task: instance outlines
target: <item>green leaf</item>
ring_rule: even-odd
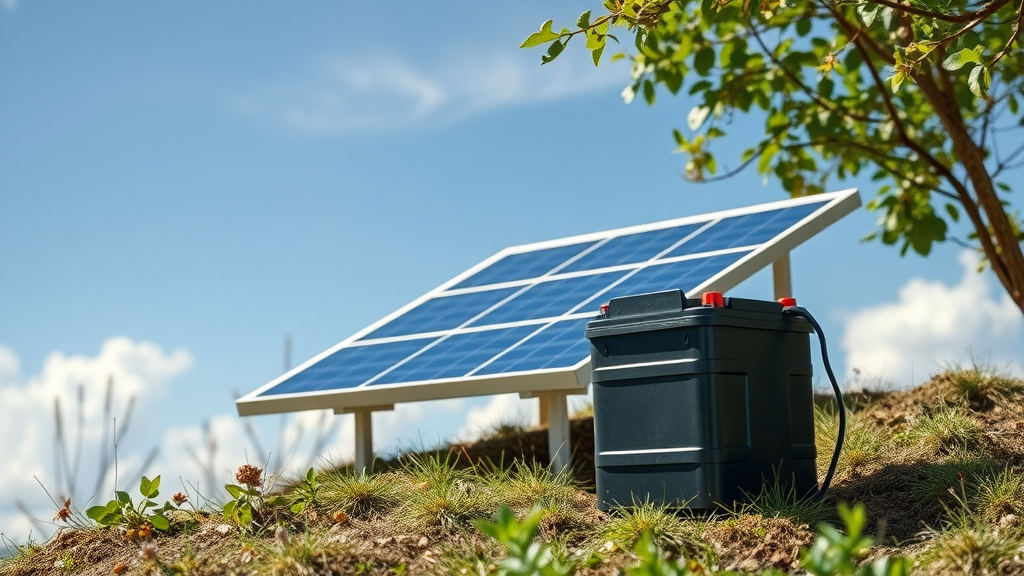
[[[857,13],[860,17],[866,27],[870,27],[876,19],[881,8],[881,5],[869,3],[865,3],[858,6],[856,10]]]
[[[533,47],[559,38],[559,34],[552,31],[553,20],[548,20],[542,25],[541,30],[530,35],[519,47],[520,49],[524,48]]]
[[[549,47],[546,55],[542,55],[542,65],[549,63],[555,59],[564,49],[565,45],[566,44],[556,39]]]
[[[237,499],[243,494],[243,489],[239,486],[231,484],[225,484],[225,488],[232,498]]]
[[[990,75],[988,69],[983,65],[977,65],[972,70],[970,74],[968,84],[972,93],[979,98],[988,99],[988,91],[990,80]]]
[[[643,89],[644,97],[648,105],[654,105],[656,96],[654,84],[649,80],[645,80],[643,84]]]
[[[583,29],[590,29],[590,19],[591,11],[587,11],[583,12],[577,20],[576,24],[578,28]]]
[[[1019,109],[1019,103],[1015,96],[1010,95],[1007,100],[1008,108],[1012,114],[1017,114]]]
[[[714,49],[707,47],[699,49],[694,57],[694,69],[702,76],[706,76],[714,64],[715,56]]]
[[[901,68],[897,68],[894,74],[891,78],[891,86],[894,93],[898,92],[902,84],[908,77],[907,72]]]
[[[275,506],[273,507],[284,506],[289,503],[289,499],[285,496],[274,496],[266,499],[265,502],[268,506]]]
[[[306,473],[305,478],[308,483],[312,483],[316,480],[317,474],[315,468],[311,467]]]
[[[95,506],[86,510],[86,516],[95,521],[99,522],[102,517],[108,513],[107,506]]]
[[[603,43],[598,47],[591,51],[593,61],[595,66],[598,66],[605,46]]]
[[[232,500],[225,504],[223,508],[223,513],[225,518],[229,519],[233,518],[238,505],[238,501]]]
[[[714,11],[717,1],[715,0],[701,0],[701,15],[705,23],[710,24],[714,18]]]
[[[115,491],[116,498],[122,507],[130,507],[134,508],[132,501],[128,493],[124,491]]]
[[[811,31],[812,27],[812,22],[810,18],[802,18],[797,20],[796,25],[796,31],[798,35],[802,37],[807,35]]]
[[[957,208],[953,204],[947,203],[945,206],[946,211],[950,216],[953,221],[956,222],[959,220],[959,212]]]
[[[149,493],[151,486],[151,481],[147,477],[143,476],[140,483],[140,493],[145,497],[150,497]]]
[[[241,526],[248,526],[252,521],[252,508],[251,504],[247,503],[243,503],[237,510],[237,517],[238,521]]]
[[[949,54],[941,65],[947,70],[954,71],[959,69],[968,63],[981,64],[980,47],[976,49],[965,49]]]
[[[170,526],[169,520],[165,517],[161,515],[151,515],[148,519],[151,524],[158,530],[165,532],[169,530]]]

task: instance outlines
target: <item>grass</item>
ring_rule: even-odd
[[[678,515],[676,511],[665,506],[648,501],[634,503],[632,507],[617,509],[596,532],[595,544],[600,548],[608,550],[613,548],[609,543],[620,549],[632,550],[643,535],[647,534],[656,545],[673,552],[694,551],[704,548],[704,544],[700,537],[702,531],[702,523],[696,518],[685,520]]]
[[[837,467],[836,474],[841,477],[856,470],[861,472],[883,462],[892,449],[892,439],[890,433],[871,425],[861,413],[848,411],[844,441]],[[818,470],[826,470],[830,464],[838,432],[838,417],[834,408],[829,406],[816,406],[814,417]]]
[[[332,512],[341,511],[354,518],[366,518],[385,515],[400,503],[398,492],[399,475],[394,473],[368,474],[364,472],[335,471],[325,475],[322,480],[318,497],[323,505]]]
[[[974,401],[995,395],[1006,397],[1012,397],[1024,392],[1024,381],[1013,378],[989,365],[973,360],[969,366],[954,364],[947,367],[943,375],[946,387],[952,391],[954,395],[968,401]]]
[[[798,495],[792,485],[776,477],[771,480],[765,479],[758,494],[749,496],[749,501],[738,506],[736,514],[758,515],[768,518],[788,518],[797,520],[803,523],[813,525],[825,519],[827,509],[822,500],[813,498],[809,495]]]
[[[955,405],[942,405],[911,420],[900,438],[928,450],[940,450],[947,453],[973,449],[976,445],[981,433],[980,427],[967,408]]]
[[[456,458],[450,453],[442,457],[440,454],[410,457],[401,479],[404,497],[399,510],[398,521],[411,528],[422,530],[437,528],[450,532],[470,528],[472,519],[487,517],[498,509],[498,503],[487,481],[481,477],[476,467],[462,468],[457,466]]]
[[[923,506],[948,506],[956,501],[960,494],[969,490],[978,480],[986,475],[993,467],[992,461],[985,455],[967,451],[956,451],[944,460],[928,463],[920,467],[920,477],[913,481],[910,487],[909,496]]]

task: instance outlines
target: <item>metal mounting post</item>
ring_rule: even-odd
[[[369,472],[373,459],[373,441],[372,414],[376,411],[386,411],[394,409],[394,405],[372,406],[367,407],[335,409],[335,413],[349,413],[354,414],[355,422],[355,448],[354,469],[358,472]]]
[[[568,468],[570,464],[570,454],[571,450],[567,395],[561,391],[545,393],[541,398],[541,405],[547,407],[548,425],[548,436],[549,452],[551,456],[551,470],[556,473]]]
[[[785,254],[774,262],[772,266],[775,300],[785,297],[793,297],[790,260],[790,255],[787,251]]]

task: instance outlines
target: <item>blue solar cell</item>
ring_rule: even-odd
[[[519,290],[513,287],[435,298],[426,301],[360,339],[365,340],[454,329]]]
[[[582,243],[511,255],[507,256],[459,283],[453,288],[465,288],[533,278],[544,275],[597,242]]]
[[[535,331],[539,326],[533,325],[453,335],[368,385],[372,385],[432,380],[464,376],[483,363]]]
[[[475,321],[470,325],[485,325],[552,317],[564,314],[580,303],[625,275],[627,271],[617,271],[544,282],[537,284]]]
[[[600,304],[608,302],[611,298],[672,289],[681,289],[688,295],[696,287],[747,255],[749,251],[738,252],[665,264],[652,265],[641,270],[604,294],[598,299],[588,304],[585,310],[598,310]]]
[[[290,378],[261,393],[260,396],[271,396],[285,394],[352,388],[360,385],[389,367],[435,341],[438,338],[422,338],[418,339],[342,348]]]
[[[559,272],[567,272],[587,270],[619,265],[643,262],[655,257],[659,254],[698,229],[704,223],[681,226],[621,236],[613,239],[565,267]]]
[[[761,244],[768,241],[820,208],[828,201],[816,202],[769,211],[761,212],[728,218],[722,220],[680,246],[664,257],[667,258],[731,248]]]
[[[559,321],[544,329],[476,373],[482,375],[537,370],[548,368],[563,368],[573,366],[588,357],[590,353],[590,345],[585,336],[585,328],[589,318]]]

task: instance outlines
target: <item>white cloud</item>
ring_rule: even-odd
[[[1024,357],[1020,356],[1024,346],[1024,316],[1007,295],[993,285],[988,276],[976,272],[978,260],[971,252],[965,252],[958,258],[964,274],[958,284],[951,286],[918,278],[911,280],[899,291],[898,301],[864,308],[853,313],[846,321],[842,341],[848,369],[856,368],[868,376],[890,380],[902,386],[910,385],[912,370],[915,384],[949,364],[968,364],[974,359],[999,368],[1024,373]]]
[[[3,0],[0,3],[5,9],[10,10],[14,10],[17,6],[17,0]]]
[[[472,408],[467,412],[463,426],[459,436],[465,439],[477,438],[487,431],[492,430],[499,424],[512,422],[525,424],[529,426],[536,424],[538,417],[538,403],[536,399],[521,399],[518,394],[505,394],[492,397],[485,406]]]
[[[271,120],[302,132],[333,133],[394,129],[423,124],[435,126],[449,124],[493,109],[572,97],[610,86],[620,86],[625,80],[623,69],[611,63],[595,69],[582,52],[579,57],[565,56],[555,65],[540,68],[535,60],[503,53],[438,59],[439,64],[425,67],[392,58],[362,59],[330,58],[308,74],[308,78],[285,82],[283,86],[260,90],[236,100],[236,108],[246,114]]]
[[[14,508],[14,499],[22,499],[37,517],[45,520],[52,516],[52,506],[32,476],[38,477],[56,499],[68,496],[68,486],[56,473],[57,461],[65,470],[78,470],[76,486],[73,491],[75,498],[89,498],[98,475],[99,451],[111,449],[112,441],[104,448],[104,432],[112,427],[104,421],[107,381],[112,378],[115,392],[111,398],[109,415],[124,415],[129,397],[138,398],[129,429],[139,431],[119,440],[118,463],[122,474],[130,473],[143,462],[145,449],[139,441],[159,425],[160,398],[164,395],[167,382],[190,368],[193,360],[186,350],[167,353],[154,344],[118,337],[105,340],[97,356],[67,355],[55,351],[47,357],[40,373],[22,382],[19,376],[18,359],[11,349],[0,347],[0,438],[8,439],[0,445],[0,492],[4,497],[0,504],[0,529],[12,537],[24,537],[25,521]],[[59,401],[67,450],[67,459],[56,459],[55,400]],[[75,444],[81,441],[81,462],[75,460]]]

